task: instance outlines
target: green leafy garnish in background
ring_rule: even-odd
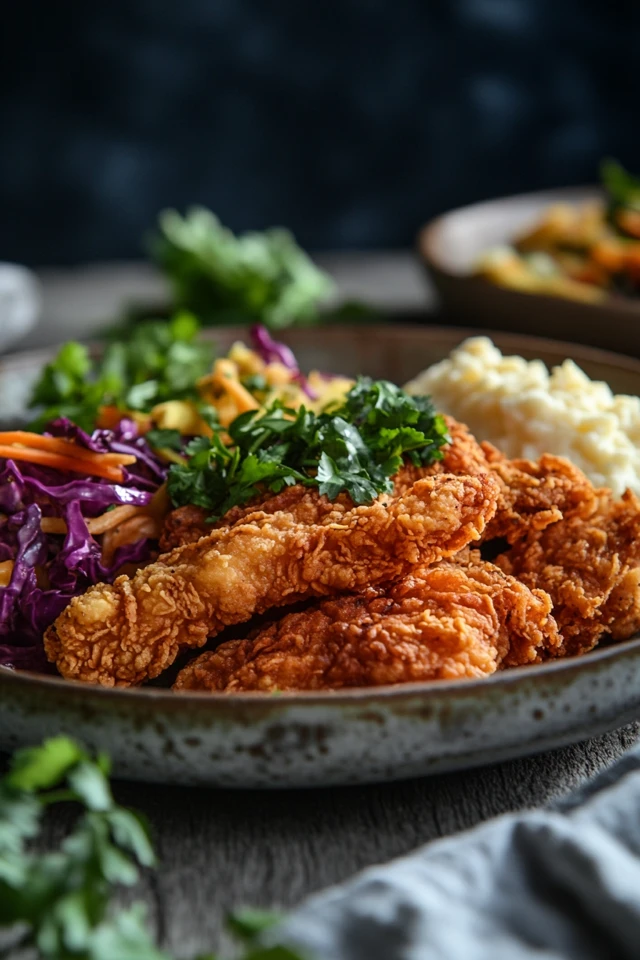
[[[317,267],[286,230],[274,229],[237,236],[223,226],[215,215],[203,207],[194,207],[184,217],[174,210],[167,210],[160,214],[158,231],[150,243],[151,254],[170,281],[176,307],[193,311],[205,325],[261,322],[273,328],[280,328],[295,323],[311,323],[318,319],[320,305],[333,291],[332,279]]]
[[[160,402],[175,399],[197,398],[196,381],[210,369],[213,353],[211,345],[198,339],[200,324],[190,312],[180,311],[168,321],[146,321],[132,328],[129,334],[119,336],[108,344],[101,360],[93,360],[86,346],[72,341],[62,346],[53,361],[46,365],[35,387],[29,404],[31,408],[42,407],[42,411],[31,425],[31,429],[42,429],[47,422],[58,417],[67,417],[87,431],[94,429],[98,408],[103,405],[115,405],[124,409],[147,412]]]
[[[0,931],[3,935],[0,956],[6,957],[15,950],[34,950],[40,960],[169,960],[169,954],[156,946],[147,927],[144,904],[137,903],[120,910],[111,902],[118,887],[136,885],[140,867],[155,867],[155,858],[144,819],[114,802],[109,783],[109,761],[103,754],[94,759],[80,745],[65,737],[56,737],[37,747],[17,752],[8,772],[0,782]],[[284,946],[262,947],[259,936],[279,919],[276,915],[262,911],[240,910],[229,918],[229,928],[247,946],[241,960],[301,960],[300,956]],[[74,827],[55,851],[39,852],[37,843],[44,814],[51,804],[70,802],[80,807],[80,815]],[[199,960],[217,960],[212,952]]]
[[[406,458],[415,464],[428,464],[443,457],[441,448],[448,440],[445,420],[437,414],[429,398],[409,395],[391,383],[363,377],[358,380],[341,405],[318,415],[303,407],[297,411],[289,410],[276,401],[263,412],[250,411],[238,416],[227,429],[231,444],[225,444],[218,429],[211,438],[199,437],[186,446],[187,464],[170,466],[167,491],[175,506],[194,504],[209,510],[213,519],[223,515],[234,506],[246,503],[261,491],[279,492],[286,486],[296,483],[313,486],[333,500],[344,490],[356,504],[366,503],[393,489],[392,477]]]
[[[640,211],[640,179],[634,176],[624,169],[624,167],[615,160],[608,158],[602,162],[600,170],[602,182],[608,195],[610,206],[610,214],[621,208]]]

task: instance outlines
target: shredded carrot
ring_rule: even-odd
[[[235,380],[219,380],[215,382],[228,392],[236,402],[239,412],[241,413],[259,408],[259,403],[239,381]]]
[[[151,515],[163,521],[167,513],[172,509],[172,505],[168,493],[166,481],[156,490],[151,499],[144,509]]]
[[[0,457],[39,464],[60,470],[101,477],[119,483],[125,479],[121,467],[106,463],[82,460],[74,457],[55,454],[44,450],[17,446],[5,445],[0,444]]]
[[[151,518],[155,523],[155,529],[161,530],[166,515],[171,507],[165,483],[158,488],[147,505],[143,506],[127,505],[121,505],[105,512],[97,517],[86,519],[89,534],[97,536],[105,533],[136,517],[141,518]],[[41,522],[41,530],[47,534],[67,534],[67,522],[62,517],[42,517]]]
[[[67,534],[67,525],[65,519],[58,517],[41,517],[40,526],[43,533],[48,534]]]
[[[131,505],[122,505],[104,513],[99,517],[88,519],[87,524],[89,531],[92,535],[99,535],[123,522],[125,520],[138,515],[146,515],[147,508]]]
[[[25,431],[9,431],[0,433],[0,444],[18,444],[25,447],[43,450],[64,456],[71,456],[77,459],[93,463],[101,463],[116,466],[132,465],[137,459],[134,455],[91,451],[71,441],[60,438],[49,437]]]
[[[99,535],[128,519],[139,514],[147,516],[148,508],[131,505],[121,505],[94,518],[90,518],[86,520],[88,530],[91,535]],[[42,517],[41,522],[41,528],[44,533],[67,534],[67,525],[65,519],[57,517]]]
[[[14,567],[14,561],[8,560],[0,563],[0,587],[5,587],[9,585]]]
[[[145,434],[153,425],[152,418],[147,414],[137,411],[127,410],[123,410],[115,406],[106,406],[99,407],[96,424],[100,428],[114,429],[124,419],[131,419],[136,423],[140,432]]]
[[[130,517],[117,526],[106,531],[102,543],[102,560],[105,565],[110,566],[118,548],[145,538],[159,539],[162,531],[162,522],[146,513],[134,517]]]

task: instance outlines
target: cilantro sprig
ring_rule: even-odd
[[[144,904],[136,903],[122,910],[112,902],[119,886],[133,887],[139,878],[139,869],[157,865],[145,821],[135,813],[116,804],[109,785],[109,759],[103,755],[94,758],[75,741],[58,736],[37,747],[16,752],[7,775],[0,782],[0,957],[16,951],[45,960],[171,960],[170,955],[156,945],[147,926]],[[273,913],[244,909],[229,916],[229,929],[247,947],[240,960],[301,960],[298,954],[281,945],[261,946],[260,935],[281,918]],[[43,817],[51,804],[72,803],[82,811],[75,825],[56,850],[42,852],[39,840]],[[216,954],[210,953],[198,960],[216,960]]]
[[[196,381],[210,368],[212,353],[210,345],[196,339],[201,325],[192,314],[182,310],[169,321],[147,321],[134,327],[126,337],[120,334],[108,344],[101,360],[93,360],[86,346],[73,341],[64,344],[54,359],[45,366],[32,394],[30,408],[43,408],[30,428],[41,429],[51,420],[61,416],[69,418],[89,432],[94,428],[99,406],[108,404],[143,412],[166,400],[197,398]]]
[[[348,493],[356,504],[366,503],[393,489],[392,477],[396,474],[405,458],[417,465],[425,465],[442,458],[441,448],[448,440],[445,421],[435,410],[429,397],[409,395],[390,382],[361,377],[340,406],[317,415],[303,406],[295,412],[276,401],[263,412],[250,411],[237,417],[227,429],[229,443],[224,441],[220,428],[212,436],[195,438],[184,450],[188,460],[185,465],[173,465],[169,471],[168,492],[175,506],[194,504],[209,510],[212,519],[223,515],[234,506],[246,503],[261,491],[279,493],[284,487],[297,483],[313,486],[333,500],[342,492]]]

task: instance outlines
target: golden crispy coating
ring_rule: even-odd
[[[484,540],[501,536],[512,544],[536,530],[542,530],[564,517],[587,517],[597,509],[597,492],[585,474],[567,459],[544,453],[537,462],[523,459],[509,460],[488,443],[483,443],[482,448],[490,468],[501,483],[502,488],[496,515],[485,533]]]
[[[215,530],[235,525],[257,512],[271,515],[283,511],[288,511],[296,522],[310,524],[326,521],[328,515],[334,513],[339,517],[345,510],[353,507],[352,499],[345,494],[341,495],[333,502],[318,494],[317,490],[297,484],[284,489],[280,494],[264,497],[259,497],[246,506],[236,506],[229,511],[218,521],[212,524],[206,522],[210,512],[203,508],[192,505],[183,506],[174,510],[167,516],[160,543],[161,551],[166,552],[189,543],[193,543]]]
[[[452,443],[445,448],[443,460],[426,468],[405,464],[394,479],[394,496],[401,496],[419,479],[436,474],[477,475],[491,470],[500,481],[501,491],[496,514],[483,535],[484,540],[502,537],[512,543],[532,530],[541,530],[564,515],[578,513],[583,517],[595,508],[595,492],[590,482],[580,470],[562,458],[544,454],[538,462],[524,460],[510,461],[489,444],[480,445],[466,427],[451,417],[445,417]],[[190,506],[179,508],[168,515],[160,544],[163,552],[193,541],[223,526],[231,526],[258,510],[269,514],[288,509],[299,523],[316,523],[333,511],[353,505],[348,495],[342,494],[334,504],[313,489],[295,485],[274,496],[258,499],[248,506],[232,508],[216,525],[206,525],[207,511],[202,508]]]
[[[456,553],[470,541],[478,539],[496,507],[499,485],[490,474],[473,477],[436,476],[422,479],[403,496],[344,511],[338,520],[333,510],[322,522],[309,525],[297,522],[290,512],[253,513],[242,523],[216,531],[193,544],[187,544],[137,572],[133,578],[119,577],[113,585],[99,584],[72,601],[45,634],[45,652],[63,676],[111,686],[138,684],[165,671],[182,648],[199,647],[226,626],[247,621],[255,614],[309,597],[354,592],[405,576],[418,564],[427,564]]]
[[[505,571],[516,576],[529,586],[543,589],[551,595],[556,619],[564,639],[563,653],[571,655],[591,650],[605,632],[617,640],[626,639],[640,628],[640,500],[628,490],[620,500],[614,500],[608,490],[598,491],[595,513],[588,517],[569,517],[517,544],[497,561]]]
[[[188,543],[192,543],[214,530],[240,522],[257,510],[270,514],[284,510],[290,511],[298,523],[318,523],[333,510],[354,505],[347,494],[341,494],[334,503],[318,493],[317,489],[307,488],[298,484],[287,488],[277,495],[259,496],[245,506],[234,507],[219,521],[213,524],[205,523],[210,512],[193,504],[178,508],[167,515],[160,543],[161,550],[165,552]],[[402,495],[417,481],[434,472],[460,475],[487,472],[489,468],[483,451],[465,426],[450,418],[446,418],[452,443],[447,446],[444,460],[439,463],[436,470],[406,464],[395,478],[394,491],[396,496]]]
[[[539,591],[533,592],[489,563],[477,562],[467,567],[443,560],[429,569],[422,568],[392,586],[328,600],[300,613],[292,613],[249,638],[222,643],[216,650],[202,654],[181,671],[173,689],[235,692],[250,691],[337,689],[442,679],[476,678],[492,674],[500,663],[518,664],[538,661],[547,647],[553,648],[561,642],[551,613],[551,598]]]
[[[484,541],[501,537],[513,544],[532,530],[541,530],[568,515],[587,516],[596,509],[597,501],[596,492],[587,477],[565,458],[545,454],[536,462],[525,460],[509,460],[489,443],[479,444],[465,425],[446,416],[447,425],[452,442],[445,450],[444,459],[426,468],[405,465],[395,479],[395,492],[399,494],[422,476],[444,472],[448,473],[477,475],[490,470],[499,479],[501,489],[496,514],[487,527],[483,536]]]

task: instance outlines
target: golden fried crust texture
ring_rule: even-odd
[[[576,516],[567,518],[519,543],[495,561],[507,572],[514,575],[529,586],[543,589],[551,595],[556,619],[564,639],[563,654],[570,655],[583,653],[593,648],[603,634],[608,633],[616,640],[626,639],[640,628],[640,500],[628,490],[620,500],[614,500],[608,490],[598,491],[595,513],[586,518]]]
[[[73,600],[44,635],[46,654],[63,676],[111,686],[138,684],[163,672],[174,660],[181,649],[199,647],[226,626],[247,621],[255,614],[309,597],[354,592],[407,575],[413,567],[453,555],[472,540],[477,540],[497,507],[498,484],[490,474],[473,477],[436,476],[420,480],[404,496],[385,502],[379,501],[344,512],[337,523],[332,512],[324,523],[300,524],[288,511],[268,515],[255,512],[245,522],[213,532],[196,543],[185,545],[137,572],[133,578],[119,577],[113,585],[99,584]]]
[[[395,478],[395,490],[398,495],[423,475],[444,473],[477,475],[490,470],[500,482],[500,494],[495,516],[487,526],[482,539],[486,541],[497,538],[505,538],[511,545],[534,530],[541,530],[567,516],[588,516],[597,508],[597,494],[588,478],[565,458],[545,454],[537,462],[524,459],[509,460],[489,443],[479,444],[465,425],[450,417],[445,417],[452,443],[444,449],[444,459],[426,468],[406,464]]]
[[[422,568],[392,586],[328,600],[302,612],[290,614],[250,638],[222,643],[216,650],[202,654],[181,671],[173,689],[180,690],[239,692],[337,689],[433,680],[486,677],[501,664],[533,663],[561,641],[551,614],[551,598],[539,591],[533,592],[489,563],[477,562],[467,567],[444,561],[428,569]]]
[[[331,513],[337,521],[346,510],[352,509],[354,505],[349,496],[345,494],[340,495],[335,501],[329,501],[327,497],[319,495],[316,489],[310,489],[297,483],[276,495],[258,498],[248,505],[234,507],[218,521],[212,524],[206,522],[211,511],[194,505],[183,506],[172,511],[167,516],[160,541],[161,551],[166,552],[189,543],[193,543],[217,529],[233,526],[244,521],[257,512],[270,515],[279,512],[288,511],[296,522],[309,524],[325,522]]]
[[[544,453],[536,462],[524,459],[509,460],[488,443],[482,443],[482,449],[490,468],[501,484],[501,492],[496,515],[486,530],[484,540],[502,536],[511,544],[528,536],[533,531],[543,530],[564,517],[587,517],[594,513],[598,504],[598,492],[584,473],[565,458]]]
[[[492,471],[500,484],[500,493],[496,514],[485,530],[483,541],[502,537],[513,543],[535,530],[541,530],[565,516],[574,515],[586,516],[596,508],[596,493],[587,477],[566,459],[544,454],[539,461],[520,460],[510,461],[489,444],[479,444],[465,425],[450,417],[445,417],[451,441],[443,450],[443,459],[428,467],[414,466],[407,462],[394,478],[394,496],[401,496],[418,480],[434,474],[477,475]],[[208,510],[191,505],[176,509],[168,515],[160,543],[163,552],[196,541],[213,530],[241,522],[258,510],[270,514],[287,509],[299,523],[317,523],[333,512],[340,512],[354,505],[345,493],[333,503],[313,489],[295,485],[275,496],[263,497],[244,507],[235,507],[214,525],[206,523]]]

